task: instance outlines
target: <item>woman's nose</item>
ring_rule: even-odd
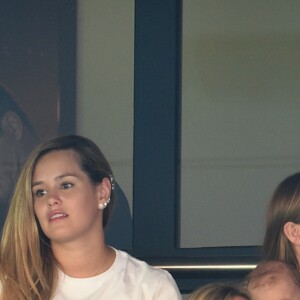
[[[49,193],[48,196],[48,206],[51,207],[55,205],[61,204],[59,203],[61,202],[58,194],[59,193],[53,192],[51,193]]]

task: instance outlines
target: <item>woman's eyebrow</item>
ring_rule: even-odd
[[[70,177],[68,176],[77,177],[79,176],[75,173],[71,173],[67,172],[68,173],[64,173],[60,175],[59,174],[56,178],[55,176],[55,180],[64,178],[65,177]]]
[[[37,182],[33,182],[31,186],[32,188],[43,183],[43,181],[35,181]]]
[[[67,173],[64,173],[55,177],[54,179],[57,180],[63,179],[63,178],[72,176],[73,177],[80,177],[75,173],[65,172]],[[37,181],[32,183],[32,188],[38,185],[40,185],[44,183],[42,180],[41,181]]]

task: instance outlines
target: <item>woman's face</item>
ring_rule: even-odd
[[[42,229],[52,243],[60,243],[69,242],[94,236],[94,234],[99,235],[100,230],[102,230],[102,213],[97,209],[98,202],[104,202],[109,196],[109,185],[105,177],[101,183],[95,186],[84,171],[80,168],[76,154],[70,150],[63,150],[50,152],[41,158],[38,162],[33,173],[32,184],[32,190],[34,205],[34,210]]]

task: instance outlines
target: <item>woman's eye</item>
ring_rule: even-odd
[[[34,196],[38,197],[42,197],[47,194],[47,191],[39,189],[40,190],[36,190],[33,194],[34,194]]]
[[[63,183],[62,186],[63,189],[68,189],[72,187],[74,185],[71,183]]]

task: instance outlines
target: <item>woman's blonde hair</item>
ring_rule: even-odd
[[[282,181],[275,190],[271,199],[267,212],[267,221],[263,247],[263,255],[265,260],[282,260],[294,266],[299,270],[299,264],[292,245],[284,232],[284,225],[290,221],[300,225],[300,173],[295,173]]]
[[[21,173],[14,192],[9,210],[3,230],[0,248],[0,282],[1,300],[47,300],[53,298],[57,283],[57,269],[51,248],[50,241],[45,235],[41,229],[34,212],[31,186],[32,184],[32,176],[36,165],[41,157],[52,151],[71,150],[77,154],[79,164],[82,170],[88,175],[92,182],[97,183],[101,182],[104,177],[108,177],[111,181],[113,188],[113,175],[109,164],[99,148],[93,142],[86,138],[75,135],[69,135],[55,138],[37,147],[28,158]],[[107,225],[111,210],[111,204],[113,204],[113,191],[112,191],[110,205],[104,210],[103,221],[103,226]]]
[[[214,282],[216,283],[211,283],[203,286],[192,293],[188,298],[188,300],[229,300],[233,299],[233,297],[239,296],[245,298],[245,300],[251,300],[250,294],[248,292],[243,286],[233,283],[234,284],[228,283],[224,283]]]

